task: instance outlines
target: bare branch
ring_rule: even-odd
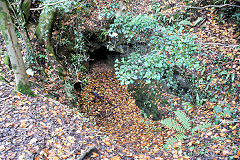
[[[41,10],[46,6],[50,6],[54,5],[65,2],[67,0],[62,0],[64,1],[60,1],[53,3],[44,4],[43,7],[37,8],[31,8],[30,10],[34,11],[35,10]]]
[[[221,5],[209,5],[201,7],[186,6],[179,6],[181,7],[195,9],[199,9],[203,10],[204,9],[213,7],[217,8],[228,7],[240,7],[239,5],[229,4],[225,4]]]
[[[240,0],[233,0],[235,1],[239,3],[240,3]]]
[[[219,43],[202,43],[200,42],[201,45],[216,45],[226,47],[230,47],[235,48],[240,46],[240,45],[235,45],[231,44],[231,45]]]

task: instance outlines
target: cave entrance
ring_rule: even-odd
[[[94,64],[98,64],[96,65],[101,68],[103,67],[106,67],[106,65],[113,69],[114,69],[115,60],[118,59],[120,59],[122,57],[121,53],[114,51],[109,51],[106,47],[102,46],[100,48],[93,51],[94,52],[89,53],[89,59],[90,59],[87,65],[88,70],[89,69],[92,68]],[[83,86],[82,82],[78,81],[74,83],[73,87],[75,90],[80,92],[82,90]],[[107,64],[105,65],[98,65],[100,64]]]
[[[90,54],[90,60],[89,62],[90,68],[93,64],[98,63],[104,63],[113,68],[114,68],[115,61],[116,59],[120,59],[121,57],[121,53],[114,51],[109,51],[106,47],[102,46],[100,48],[95,50],[91,53]]]

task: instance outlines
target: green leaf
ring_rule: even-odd
[[[222,107],[218,105],[216,106],[214,106],[214,111],[217,113],[221,113],[222,111]]]
[[[232,84],[234,81],[235,77],[235,73],[232,73],[231,80]]]
[[[168,118],[163,120],[159,123],[161,123],[167,127],[175,130],[181,132],[185,131],[184,130],[177,121],[176,121],[172,119]]]
[[[199,22],[203,20],[203,18],[202,17],[198,17],[198,18],[193,24],[193,26],[196,26]]]
[[[190,21],[186,20],[184,20],[178,23],[180,24],[177,25],[184,25],[185,26],[186,25],[193,26],[193,25]]]
[[[164,148],[169,148],[170,145],[173,149],[173,143],[178,141],[177,140],[176,138],[170,138],[166,140],[165,143]]]
[[[187,117],[185,113],[181,110],[177,110],[176,112],[175,110],[175,113],[177,117],[177,118],[184,128],[184,129],[189,130],[191,129],[191,125],[189,117]]]
[[[178,141],[181,140],[185,139],[186,138],[188,137],[182,133],[178,133],[180,134],[176,134],[175,136]]]
[[[212,124],[208,123],[201,123],[203,124],[198,124],[197,126],[193,128],[191,132],[192,134],[196,131],[198,131],[196,130],[202,131],[213,126]]]

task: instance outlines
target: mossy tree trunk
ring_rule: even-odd
[[[25,23],[28,23],[30,9],[32,1],[33,0],[23,0],[21,6],[22,11],[24,15],[25,21]]]
[[[44,11],[43,9],[39,18],[39,23],[36,29],[35,35],[36,34],[40,42],[40,43],[44,44],[49,54],[55,58],[55,53],[53,48],[51,44],[52,31],[54,22],[55,22],[56,13],[56,9],[52,9],[52,8],[53,7],[49,6],[45,8],[44,7]]]
[[[22,56],[18,43],[17,44],[18,41],[15,30],[14,25],[11,19],[6,2],[5,0],[0,0],[0,29],[4,38],[6,44],[7,50],[12,66],[12,68],[14,72],[16,84],[16,88],[17,90],[21,90],[20,86],[21,87],[25,87],[29,86],[29,83],[25,68]]]

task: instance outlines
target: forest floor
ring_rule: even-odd
[[[4,55],[5,52],[1,52],[0,62],[2,71],[1,74],[8,82],[4,83],[0,82],[0,159],[76,159],[90,147],[95,146],[100,152],[92,155],[92,159],[198,159],[236,159],[240,158],[240,121],[239,117],[240,107],[239,96],[240,72],[240,50],[230,46],[239,44],[239,34],[236,30],[236,25],[230,23],[220,24],[215,20],[216,14],[212,12],[206,14],[206,21],[200,26],[191,27],[187,26],[185,31],[196,34],[199,41],[203,44],[201,54],[196,57],[199,61],[204,61],[207,67],[205,73],[216,75],[213,84],[220,84],[224,83],[225,74],[223,70],[230,74],[235,73],[233,86],[236,88],[237,92],[232,94],[226,92],[216,91],[219,100],[216,102],[207,102],[201,106],[195,106],[191,109],[187,111],[187,115],[192,119],[195,124],[208,121],[213,124],[214,116],[218,116],[223,120],[207,130],[199,131],[195,134],[188,133],[188,139],[174,144],[173,148],[163,149],[164,141],[175,133],[174,131],[160,126],[160,122],[143,117],[140,109],[136,106],[135,101],[128,91],[126,86],[121,86],[114,73],[113,69],[101,62],[94,64],[89,73],[88,85],[78,95],[81,99],[82,105],[80,109],[76,107],[72,108],[66,105],[70,105],[69,100],[65,93],[65,84],[64,80],[60,79],[56,70],[58,65],[50,55],[45,55],[47,60],[53,64],[46,63],[44,67],[45,72],[48,76],[43,78],[42,73],[37,72],[29,78],[33,85],[32,89],[37,96],[35,97],[27,97],[13,90],[14,83],[12,71],[9,71],[3,63]],[[151,1],[144,1],[144,3],[135,3],[139,5],[130,5],[129,9],[134,10],[138,13],[147,13],[149,9],[147,9]],[[100,27],[100,22],[97,21],[100,8],[93,10],[92,15],[96,18],[91,18],[89,22],[89,26],[93,26],[93,30]],[[214,109],[215,106],[227,107],[234,112],[235,118],[233,116],[223,112],[216,113]],[[175,109],[183,109],[181,98],[174,97],[173,105]],[[168,110],[171,106],[160,106],[162,111]],[[98,6],[109,6],[103,1],[99,1]],[[1,37],[0,39],[2,51],[6,50]],[[164,93],[164,96],[168,99],[171,95]],[[33,70],[37,70],[37,66],[31,66]],[[38,52],[45,52],[41,47]],[[88,111],[86,115],[79,112]],[[214,68],[216,72],[209,72]],[[70,79],[66,74],[65,79]],[[174,10],[168,10],[169,14]],[[55,100],[51,98],[57,97]]]

